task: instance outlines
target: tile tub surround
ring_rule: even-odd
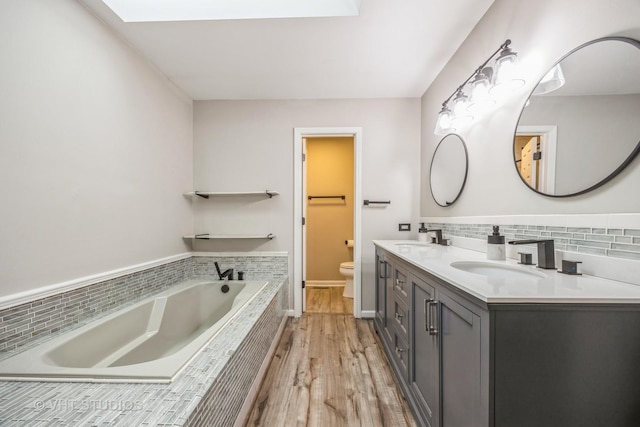
[[[213,339],[184,369],[171,384],[125,384],[14,382],[0,382],[0,425],[159,425],[196,425],[203,416],[211,418],[213,413],[220,413],[221,419],[235,419],[238,405],[242,405],[247,392],[246,383],[255,376],[253,366],[261,364],[275,334],[284,317],[288,288],[288,257],[286,253],[250,254],[216,254],[206,253],[107,280],[70,291],[0,310],[0,336],[15,339],[16,332],[23,334],[22,346],[0,352],[1,359],[36,345],[70,329],[75,328],[163,290],[175,283],[189,278],[206,276],[216,260],[226,268],[244,269],[248,278],[261,276],[270,282],[265,291],[245,308],[240,322],[235,322]],[[25,323],[41,321],[33,315],[48,302],[47,311],[63,310],[64,316],[54,312],[48,322],[53,322],[60,317],[65,320],[50,324],[51,329],[44,333],[32,335]],[[234,402],[221,407],[222,395]],[[225,378],[237,380],[240,386],[226,383]],[[8,341],[0,337],[0,345]],[[242,367],[241,374],[233,367]],[[198,273],[194,271],[198,258]],[[60,301],[51,306],[50,301]]]
[[[244,401],[247,391],[266,355],[284,317],[281,290],[287,286],[287,279],[280,281],[271,281],[264,291],[248,304],[237,319],[225,327],[184,369],[171,384],[127,384],[8,382],[0,383],[0,425],[61,425],[148,426],[163,425],[167,426],[200,425],[232,426]]]
[[[173,285],[189,278],[217,277],[214,265],[215,260],[226,268],[232,268],[236,271],[245,271],[246,280],[267,280],[282,281],[288,277],[288,258],[286,253],[254,254],[242,254],[230,255],[214,253],[204,253],[177,261],[164,264],[133,273],[110,279],[15,306],[0,310],[0,360],[50,339],[59,334],[84,325],[95,319],[106,315],[153,295],[161,292]]]
[[[193,276],[193,257],[160,265],[141,271],[106,280],[79,288],[0,310],[0,360],[18,352],[47,340],[54,336],[87,323],[94,319],[111,313],[145,298],[165,290],[171,286]]]

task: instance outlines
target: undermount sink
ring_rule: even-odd
[[[405,242],[403,243],[395,243],[396,245],[401,246],[427,246],[427,243],[421,242]]]
[[[547,278],[544,274],[537,271],[526,269],[518,266],[478,261],[460,261],[458,262],[452,262],[450,265],[455,268],[461,270],[490,277],[501,278],[525,278],[532,279]]]

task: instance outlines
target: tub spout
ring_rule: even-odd
[[[221,279],[228,278],[228,280],[234,280],[234,275],[233,277],[234,270],[231,268],[230,268],[222,272]]]

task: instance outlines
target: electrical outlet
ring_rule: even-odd
[[[400,231],[409,231],[411,230],[411,226],[410,223],[400,223],[398,229]]]

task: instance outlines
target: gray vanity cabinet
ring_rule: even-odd
[[[603,426],[639,427],[640,421],[640,304],[595,302],[549,303],[514,302],[485,303],[456,286],[384,249],[376,248],[377,256],[384,257],[385,279],[377,281],[379,299],[377,310],[384,306],[386,324],[382,325],[376,314],[376,327],[399,384],[420,426],[439,427],[599,427]]]
[[[482,309],[451,290],[442,282],[421,270],[381,250],[377,250],[376,315],[375,324],[395,373],[419,424],[431,427],[463,427],[486,426],[488,419],[488,405],[487,392],[483,393],[481,377],[481,357],[486,348],[481,342],[483,321],[488,320],[488,312],[481,315]]]

